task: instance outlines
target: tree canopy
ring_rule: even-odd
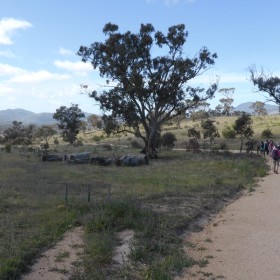
[[[249,139],[254,133],[252,126],[253,122],[253,121],[250,115],[244,112],[236,119],[234,126],[234,130],[235,130],[237,135],[240,135],[241,142],[240,145],[240,153],[242,150],[245,137],[247,139]]]
[[[7,128],[3,133],[4,137],[3,142],[6,143],[13,145],[29,145],[32,143],[35,131],[35,127],[32,123],[26,126],[23,125],[22,122],[17,121],[13,121],[12,123],[12,127]]]
[[[64,141],[69,143],[72,144],[76,141],[80,126],[82,122],[81,118],[83,118],[86,116],[81,111],[77,104],[72,104],[72,106],[68,108],[65,106],[61,106],[60,108],[56,109],[56,113],[54,113],[53,118],[59,121],[58,126],[58,128],[62,130],[62,136]]]
[[[138,33],[126,32],[121,34],[117,25],[108,22],[103,29],[106,38],[105,42],[94,42],[89,47],[81,46],[78,52],[84,62],[90,61],[93,67],[99,70],[100,76],[107,79],[107,86],[101,91],[89,91],[85,84],[84,88],[89,96],[97,101],[103,111],[102,119],[107,133],[118,133],[122,132],[131,133],[143,140],[146,148],[150,155],[153,153],[157,136],[163,124],[180,115],[185,114],[186,110],[194,106],[199,102],[212,98],[217,88],[217,83],[210,84],[208,89],[187,86],[188,82],[214,65],[217,54],[211,54],[205,46],[192,58],[185,56],[184,48],[188,35],[183,24],[170,27],[166,35],[159,31],[155,31],[154,27],[150,24],[142,24]],[[167,53],[164,55],[156,55],[163,52]],[[187,98],[193,102],[186,102]]]
[[[269,100],[274,102],[279,105],[280,105],[280,78],[276,76],[274,76],[270,74],[266,74],[263,69],[262,69],[260,73],[259,74],[255,66],[254,65],[250,67],[249,66],[250,78],[250,79],[253,84],[253,85],[257,87],[258,91],[264,92],[268,94],[270,98],[268,98]]]

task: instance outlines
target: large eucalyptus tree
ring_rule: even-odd
[[[213,97],[217,87],[216,83],[211,84],[208,89],[188,86],[188,82],[214,65],[217,54],[211,54],[205,46],[192,58],[186,56],[184,47],[188,34],[183,24],[170,27],[166,35],[161,32],[155,30],[151,24],[142,24],[139,33],[135,34],[129,31],[121,34],[117,25],[108,23],[104,26],[103,31],[106,37],[105,42],[94,42],[89,47],[81,46],[78,52],[84,62],[90,61],[94,69],[98,69],[101,77],[107,78],[107,86],[101,91],[90,91],[86,85],[82,86],[87,92],[100,106],[103,111],[103,121],[106,133],[131,133],[140,138],[144,141],[146,149],[151,157],[155,157],[155,147],[161,127],[165,123],[180,115],[185,114],[186,110],[200,102]],[[187,103],[186,100],[193,100]]]

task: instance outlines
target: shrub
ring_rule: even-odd
[[[4,146],[4,150],[8,153],[11,153],[12,146],[9,144],[8,144]]]
[[[102,139],[98,136],[94,136],[93,139],[93,141],[98,142]]]
[[[188,137],[197,138],[195,139],[200,139],[201,135],[200,136],[200,131],[196,130],[196,128],[194,127],[189,129],[188,129],[187,133]]]
[[[174,134],[170,132],[166,132],[166,133],[162,135],[161,140],[161,142],[162,146],[167,147],[174,147],[174,142],[177,141],[177,140]]]
[[[229,150],[228,146],[225,142],[221,142],[223,143],[220,143],[219,148],[219,150],[224,151],[228,151]]]
[[[192,138],[189,140],[190,141],[186,143],[186,148],[187,150],[191,150],[196,151],[200,149],[200,144],[199,144],[197,139],[196,138]]]
[[[232,127],[228,126],[226,126],[224,130],[222,132],[223,137],[227,139],[234,139],[236,136],[236,132]]]
[[[272,137],[273,135],[272,131],[270,129],[266,129],[264,130],[263,130],[261,135],[262,137],[267,139]]]

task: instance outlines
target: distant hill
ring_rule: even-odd
[[[23,123],[24,124],[47,125],[51,125],[57,123],[57,121],[53,119],[53,114],[55,113],[36,113],[22,109],[9,109],[5,110],[0,110],[0,124],[5,125],[9,125],[14,121],[19,121]],[[92,114],[84,112],[86,118]]]
[[[248,102],[240,104],[234,108],[234,111],[243,111],[247,113],[251,113],[253,112],[251,108],[249,107],[255,102]],[[269,104],[265,104],[265,109],[266,109],[268,114],[271,115],[275,114],[279,114],[279,106],[277,105]]]

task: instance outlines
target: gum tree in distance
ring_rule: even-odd
[[[80,108],[79,109],[77,104],[72,104],[72,106],[68,108],[65,106],[61,106],[60,108],[56,109],[56,113],[54,113],[53,118],[57,120],[58,120],[58,128],[62,130],[62,136],[64,141],[69,143],[72,144],[76,141],[78,133],[79,133],[80,124],[83,123],[81,119],[85,117],[84,112],[83,114]]]
[[[81,46],[78,52],[84,62],[90,61],[93,67],[99,70],[100,76],[107,79],[107,88],[99,92],[95,91],[89,92],[86,84],[83,88],[100,106],[104,113],[102,117],[106,133],[131,133],[144,141],[146,150],[150,157],[156,157],[155,149],[158,135],[162,125],[180,115],[185,114],[186,110],[194,106],[199,102],[212,98],[217,88],[217,83],[212,84],[207,90],[201,88],[187,87],[187,83],[214,65],[217,55],[210,53],[206,47],[202,48],[194,58],[187,58],[183,49],[188,35],[183,24],[169,27],[167,35],[155,30],[151,24],[142,24],[139,33],[133,33],[129,31],[121,34],[117,25],[108,23],[102,28],[106,38],[105,42],[94,42],[89,47]],[[193,102],[186,102],[187,98]],[[160,55],[163,51],[167,54]]]

